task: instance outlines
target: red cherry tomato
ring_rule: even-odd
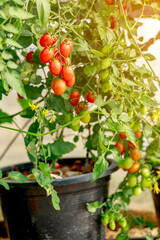
[[[142,133],[139,131],[137,132],[135,132],[135,134],[138,139],[141,138]]]
[[[26,58],[27,62],[29,62],[34,63],[33,59],[32,61],[34,52],[32,51],[28,53],[27,52]]]
[[[52,37],[50,34],[46,33],[41,37],[40,41],[40,45],[43,47],[48,47],[56,43],[57,41],[57,36]]]
[[[71,51],[71,49],[70,44],[68,44],[64,42],[60,44],[60,51],[61,55],[65,57],[66,58],[70,55]]]
[[[76,91],[72,91],[70,94],[69,101],[70,102],[72,106],[76,106],[78,104],[80,96],[80,94],[78,90],[74,90]]]
[[[50,62],[49,66],[50,70],[53,75],[58,76],[60,75],[62,70],[62,66],[59,60],[54,60]]]
[[[55,168],[58,169],[60,169],[60,164],[56,162],[55,164]]]
[[[118,142],[115,144],[115,148],[119,149],[121,155],[122,154],[123,154],[125,150],[125,146],[124,146],[123,142]]]
[[[111,20],[110,29],[114,29],[115,27],[116,20],[118,22],[119,21],[118,18],[111,17]]]
[[[127,3],[124,3],[123,7],[124,11],[127,9]]]
[[[64,66],[62,69],[62,75],[64,80],[67,81],[71,81],[73,79],[74,75],[74,71],[72,67],[70,66]]]
[[[140,163],[138,162],[134,162],[132,166],[128,171],[129,173],[133,173],[137,172],[140,168]]]
[[[96,92],[91,90],[91,91],[88,92],[86,96],[87,101],[91,103],[94,103],[95,100],[97,96],[98,96]]]
[[[141,157],[141,153],[139,149],[137,148],[133,148],[135,149],[132,149],[130,153],[131,153],[131,156],[134,161],[138,161]]]
[[[113,5],[114,4],[114,0],[105,0],[105,2],[109,5]]]
[[[132,148],[131,149],[136,147],[133,143],[129,141],[128,144],[128,148]],[[137,140],[136,144],[138,148],[139,145],[139,142]]]
[[[123,139],[126,139],[126,133],[122,132],[123,133],[119,133],[119,137]]]
[[[84,103],[86,102],[82,102],[82,101],[77,104],[79,105],[77,105],[75,110],[78,115],[82,112],[80,111],[87,110],[88,109],[88,105],[86,104]]]
[[[63,79],[59,78],[58,78],[54,80],[53,80],[51,84],[51,87],[55,94],[57,95],[61,95],[65,92],[66,88],[66,83]]]
[[[40,58],[41,62],[46,63],[52,60],[54,56],[54,52],[53,49],[45,48],[41,51],[40,56]]]
[[[71,60],[68,56],[67,58],[62,58],[62,62],[65,66],[69,66],[73,63],[71,63]]]
[[[75,76],[73,76],[73,78],[71,80],[67,81],[66,82],[67,87],[72,87],[75,83]]]
[[[68,44],[69,44],[70,48],[70,53],[73,49],[73,42],[74,41],[65,39],[64,42]]]
[[[19,99],[22,100],[25,98],[23,97],[17,93]]]

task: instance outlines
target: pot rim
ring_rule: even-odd
[[[53,186],[59,186],[72,184],[91,181],[92,175],[92,173],[87,173],[85,174],[84,174],[76,176],[68,177],[60,179],[54,179],[52,183]],[[106,159],[108,160],[110,164],[108,168],[98,179],[100,179],[106,177],[110,175],[118,169],[117,163],[114,160],[110,159]],[[15,180],[6,180],[6,182],[10,185],[15,186],[19,186],[23,187],[24,185],[27,187],[33,186],[37,186],[38,184],[35,180],[33,181],[27,181],[23,183],[19,183],[14,181]],[[2,168],[2,172],[5,173],[6,171],[10,171],[13,170],[14,167],[18,167],[22,169],[22,166],[25,170],[25,167],[31,167],[34,165],[30,162],[25,163],[17,164],[14,165]],[[81,157],[79,158],[65,158],[62,160],[68,159],[77,160],[86,159]]]

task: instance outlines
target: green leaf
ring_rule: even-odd
[[[56,210],[60,210],[59,202],[60,202],[59,198],[56,191],[53,189],[53,186],[51,192],[51,197],[53,206]]]
[[[42,90],[44,89],[44,86],[42,85],[39,87],[30,86],[26,85],[25,88],[26,94],[29,99],[35,100],[40,97],[41,97]]]
[[[96,211],[99,207],[100,209],[102,205],[103,204],[97,201],[96,202],[88,203],[87,204],[87,210],[91,213],[97,212]]]
[[[155,56],[149,53],[145,54],[144,53],[145,58],[150,61],[156,60]]]
[[[50,9],[51,11],[50,7],[50,3],[49,0],[36,0],[38,15],[39,19],[41,23],[42,28],[47,24],[50,14]]]
[[[101,52],[98,51],[94,49],[91,49],[91,52],[95,55],[99,57],[104,57],[105,55]]]
[[[9,86],[12,88],[23,97],[26,98],[26,96],[23,83],[22,82],[22,81],[18,72],[14,70],[10,70],[10,71],[7,69],[5,69],[2,73],[2,78],[6,80]]]
[[[106,160],[104,155],[106,154],[102,154],[101,157],[100,155],[94,166],[93,172],[92,175],[92,181],[91,179],[92,183],[94,181],[101,176],[104,172],[105,171],[107,170],[108,166],[108,162]]]
[[[111,149],[110,150],[113,156],[113,158],[116,162],[120,162],[121,160],[120,151],[116,148],[115,147]]]
[[[128,79],[123,77],[122,80],[123,82],[130,86],[136,86],[137,84],[132,81]]]
[[[126,114],[122,113],[119,117],[119,120],[125,122],[129,122],[131,118]]]
[[[42,80],[42,77],[38,75],[35,74],[37,73],[33,73],[31,76],[30,80],[32,84],[40,84]]]
[[[52,155],[61,156],[72,151],[76,147],[75,144],[69,142],[59,141],[55,141],[54,143],[50,144],[48,144],[46,145],[48,150]]]
[[[7,67],[13,69],[17,69],[18,67],[18,65],[14,62],[12,61],[8,61],[7,63]]]
[[[46,102],[48,106],[48,108],[49,108],[57,112],[65,113],[66,112],[65,109],[64,99],[60,96],[54,95],[56,94],[51,94],[47,100]]]
[[[17,4],[23,6],[24,6],[25,2],[25,0],[12,0]]]
[[[146,150],[147,154],[150,154],[154,152],[155,151],[157,151],[157,153],[160,149],[160,138],[158,137],[156,137],[149,145]]]
[[[44,162],[39,162],[39,165],[41,170],[45,175],[50,174],[51,168],[50,169],[49,164],[45,164]]]
[[[146,96],[142,96],[140,100],[142,104],[148,107],[154,107],[158,105],[160,105],[155,101],[154,101],[150,98]]]
[[[107,69],[111,64],[112,60],[108,58],[106,58],[102,60],[101,65],[101,69],[104,70],[102,69]]]
[[[152,128],[149,124],[145,124],[143,131],[144,136],[148,139],[149,138],[152,136],[153,129]]]
[[[30,160],[33,162],[37,161],[35,160],[38,159],[37,152],[36,144],[36,140],[34,139],[28,144],[27,149],[27,151],[29,155]]]
[[[8,38],[5,40],[5,42],[6,44],[17,48],[22,48],[22,46],[17,42],[12,39]]]
[[[36,180],[40,186],[46,189],[46,191],[48,190],[51,182],[52,182],[52,177],[51,179],[50,173],[46,175],[44,175],[44,173],[38,169],[34,168],[33,170],[32,168],[32,172]]]
[[[0,124],[5,122],[12,123],[12,118],[4,118],[6,117],[10,116],[6,113],[4,113],[0,108],[0,118],[2,118],[4,119],[0,119]]]
[[[8,174],[9,178],[10,178],[15,181],[20,182],[18,183],[23,183],[28,180],[28,177],[27,177],[21,173],[16,171],[13,171],[9,172],[9,176]]]
[[[90,76],[94,76],[96,72],[96,67],[91,65],[89,65],[84,68],[84,72],[85,74]]]
[[[104,101],[101,94],[99,94],[96,99],[94,103],[96,106],[100,106],[100,105],[104,104]]]
[[[5,49],[2,53],[2,58],[6,60],[8,60],[14,57],[10,54],[10,52],[6,50]]]
[[[12,24],[9,24],[9,23],[5,25],[2,25],[2,28],[6,31],[14,34],[18,34],[19,33],[19,29],[17,28]]]
[[[9,9],[9,13],[11,17],[21,19],[29,19],[34,17],[34,15],[28,12],[21,8],[11,6]]]
[[[104,146],[106,145],[103,144],[104,138],[104,134],[101,130],[100,128],[98,135],[99,133],[99,142],[100,148],[104,151],[108,151],[108,148]]]
[[[27,99],[21,99],[17,98],[17,100],[22,108],[24,109],[29,108],[29,102],[31,102],[31,100]]]
[[[136,138],[135,134],[131,128],[129,128],[131,127],[125,124],[124,124],[121,126],[122,128],[125,132],[130,141],[136,146]]]
[[[3,175],[1,169],[0,172],[0,177],[1,179]]]
[[[1,185],[7,190],[11,189],[10,188],[7,182],[2,179],[0,179],[0,185]]]
[[[121,128],[122,127],[118,124],[120,123],[116,123],[110,119],[106,121],[106,123],[109,129],[116,132],[120,132]]]

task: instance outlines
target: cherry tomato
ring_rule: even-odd
[[[45,48],[41,51],[40,56],[40,58],[41,62],[46,63],[50,61],[51,61],[54,56],[54,52],[53,49]]]
[[[125,150],[125,147],[123,142],[118,142],[115,144],[115,148],[119,149],[121,155],[122,154],[123,154]]]
[[[142,188],[150,188],[152,186],[152,182],[151,178],[142,178],[141,184]]]
[[[136,173],[140,168],[140,163],[138,162],[134,162],[132,166],[128,171],[130,173]]]
[[[123,7],[124,11],[127,10],[127,3],[124,3]]]
[[[122,132],[123,133],[119,133],[119,137],[123,139],[126,139],[126,133]]]
[[[55,58],[60,61],[60,57],[59,50],[56,46],[54,49],[53,47],[54,57]]]
[[[91,103],[95,103],[94,102],[97,96],[97,93],[96,92],[91,90],[91,91],[88,92],[86,96],[87,101]]]
[[[111,17],[111,20],[110,29],[114,29],[115,27],[115,23],[119,21],[118,18]]]
[[[80,112],[82,112],[83,110],[87,110],[88,109],[88,105],[86,104],[84,103],[86,102],[81,102],[83,101],[79,102],[75,109],[76,112],[79,116]]]
[[[60,75],[62,70],[62,66],[59,60],[54,60],[50,62],[49,65],[50,70],[53,75],[58,76]]]
[[[64,42],[68,44],[69,44],[70,48],[70,53],[73,49],[73,42],[74,41],[65,39]]]
[[[128,112],[128,116],[131,117],[133,116],[133,110],[129,110]]]
[[[142,190],[140,186],[138,186],[134,188],[133,193],[135,196],[140,196],[142,192]]]
[[[105,0],[105,2],[109,5],[113,5],[114,4],[114,0]]]
[[[62,58],[62,63],[66,66],[72,65],[71,64],[71,60],[68,56],[67,58]]]
[[[58,169],[60,168],[60,164],[56,162],[55,164],[55,168]]]
[[[109,222],[109,215],[108,214],[104,214],[101,218],[101,222],[103,225],[107,225]]]
[[[68,81],[66,80],[65,79],[67,87],[72,87],[75,83],[75,76],[73,76],[71,80]]]
[[[109,226],[112,231],[114,231],[116,227],[116,225],[114,220],[110,220],[109,222]]]
[[[25,98],[23,97],[17,93],[19,99],[22,100]]]
[[[124,228],[127,226],[127,222],[125,218],[124,218],[118,222],[121,227]]]
[[[137,132],[135,132],[135,134],[138,139],[141,138],[142,133],[139,131]]]
[[[83,123],[89,123],[91,118],[90,114],[87,115],[80,119]]]
[[[133,159],[129,157],[126,157],[124,163],[123,162],[124,169],[128,170],[129,169],[132,167],[133,163]]]
[[[26,58],[27,62],[35,63],[34,62],[34,61],[33,59],[32,61],[34,52],[32,51],[28,53],[27,52]]]
[[[51,86],[52,89],[56,95],[61,95],[65,92],[66,88],[66,84],[64,80],[60,78],[56,78],[56,79],[52,81]]]
[[[61,55],[65,57],[66,58],[70,55],[71,51],[71,49],[70,44],[68,44],[64,42],[60,44],[60,51]]]
[[[80,96],[80,94],[78,90],[74,90],[76,91],[72,91],[70,94],[69,101],[70,102],[72,106],[76,106],[78,104]]]
[[[65,81],[69,81],[73,79],[74,75],[74,71],[72,67],[70,66],[64,66],[62,69],[62,74],[63,78]]]
[[[77,131],[79,131],[80,125],[80,123],[76,124],[78,125],[74,125],[72,124],[71,126],[72,130]]]
[[[57,41],[57,36],[52,37],[49,33],[46,33],[41,37],[40,41],[40,45],[43,47],[47,47],[48,45],[48,47],[56,43]]]
[[[134,187],[137,185],[138,181],[137,177],[135,175],[131,175],[128,180],[128,183],[129,187],[133,188]]]
[[[128,144],[128,148],[131,148],[129,149],[134,148],[136,147],[133,143],[129,141]],[[137,140],[136,145],[139,146],[139,142]]]
[[[138,148],[134,148],[133,150],[132,148],[130,154],[131,152],[131,156],[134,161],[138,161],[141,157],[141,153],[139,149]]]
[[[142,105],[140,107],[140,112],[142,115],[146,115],[148,110],[148,108],[146,106]]]
[[[142,167],[141,171],[143,176],[145,177],[149,177],[151,173],[150,172],[149,168],[147,167]]]

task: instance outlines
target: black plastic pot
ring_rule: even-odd
[[[2,207],[7,217],[11,240],[86,240],[105,240],[105,228],[101,225],[99,211],[92,214],[87,211],[85,206],[87,202],[98,201],[104,201],[105,197],[108,193],[108,185],[111,173],[117,170],[117,164],[110,160],[110,165],[107,171],[97,180],[91,183],[91,173],[73,177],[69,177],[61,180],[54,180],[53,185],[60,198],[60,202],[61,210],[59,211],[54,210],[52,206],[50,197],[46,197],[46,192],[34,182],[28,182],[21,184],[12,181],[8,181],[12,190],[9,191],[3,189],[5,188],[0,188],[0,190],[2,197]],[[24,170],[30,168],[31,164],[22,164],[17,166],[19,169]],[[11,170],[14,168],[10,167],[2,170],[5,171]]]
[[[152,194],[154,202],[156,213],[157,218],[158,222],[158,225],[160,229],[160,193],[158,194],[157,194],[152,191]],[[156,167],[152,170],[156,171],[160,169],[160,165],[159,167]],[[160,180],[158,180],[158,183],[160,187]]]

